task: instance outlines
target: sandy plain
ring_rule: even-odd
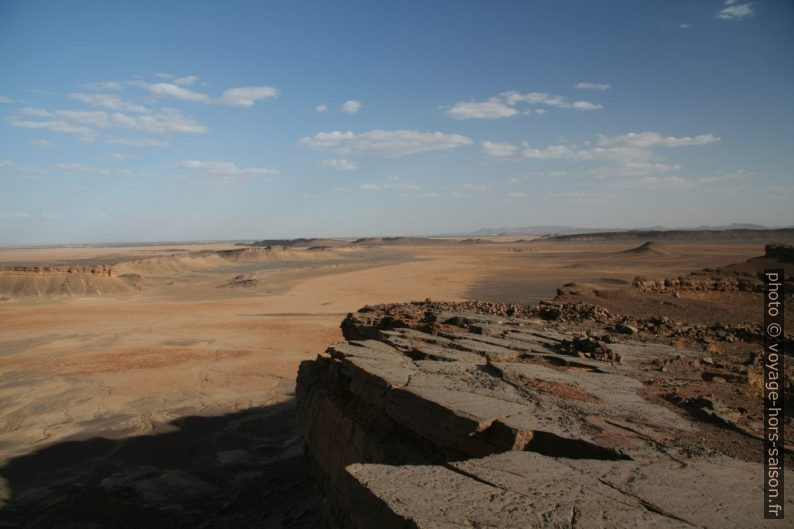
[[[555,297],[556,288],[567,282],[605,286],[627,284],[634,276],[658,277],[673,276],[702,268],[740,262],[763,253],[763,243],[669,245],[670,251],[663,254],[628,253],[637,243],[592,243],[520,242],[500,240],[477,244],[459,242],[437,245],[361,247],[314,252],[295,249],[277,259],[254,259],[229,262],[203,258],[187,266],[162,265],[180,256],[238,248],[232,244],[20,249],[0,251],[0,266],[102,263],[137,272],[142,277],[139,291],[120,295],[57,297],[5,297],[0,304],[0,466],[64,441],[78,441],[96,437],[118,439],[171,432],[179,418],[216,416],[285,403],[292,398],[297,365],[341,339],[339,325],[344,316],[364,305],[430,299],[441,300],[477,299],[514,303],[531,303]],[[156,258],[145,266],[129,264],[129,259]]]
[[[322,259],[307,255],[274,262],[251,262],[144,275],[143,290],[133,294],[71,298],[17,298],[0,304],[0,462],[62,439],[98,435],[117,437],[154,431],[178,416],[216,414],[274,402],[290,394],[299,361],[310,358],[341,337],[338,326],[344,315],[366,304],[390,303],[429,298],[449,300],[475,299],[529,303],[554,297],[556,287],[567,282],[598,284],[621,283],[638,275],[658,277],[741,261],[763,252],[760,244],[708,245],[676,245],[672,255],[631,255],[623,252],[634,244],[581,244],[496,242],[491,244],[363,248],[343,251]],[[174,249],[187,251],[228,249],[230,245],[155,247],[35,249],[0,252],[3,263],[30,263],[118,261],[159,254],[174,255]],[[239,274],[259,274],[267,281],[252,287],[218,288]]]

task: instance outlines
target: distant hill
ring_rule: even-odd
[[[670,256],[674,253],[670,247],[660,242],[649,241],[639,246],[619,253],[630,255],[657,257],[662,256]]]
[[[254,246],[265,246],[263,247],[273,246],[296,247],[296,248],[305,247],[340,246],[345,246],[350,244],[350,241],[340,240],[342,239],[318,238],[298,238],[294,239],[267,239],[253,242],[249,245]]]
[[[682,229],[676,229],[663,226],[652,226],[632,228],[585,228],[563,225],[545,225],[518,227],[507,227],[483,228],[476,231],[458,235],[465,235],[474,237],[481,236],[512,235],[543,235],[547,236],[585,234],[592,233],[596,234],[607,233],[634,232],[690,231],[713,231],[778,229],[763,225],[746,223],[734,223],[723,226],[710,226],[706,225]]]
[[[794,228],[781,228],[777,229],[741,229],[675,230],[634,230],[618,232],[609,232],[557,235],[545,237],[541,240],[548,241],[571,242],[597,242],[648,241],[683,242],[752,241],[763,241],[767,242],[780,241],[794,241]]]
[[[510,227],[484,228],[464,235],[475,237],[506,235],[539,235],[562,234],[567,234],[599,232],[622,231],[617,229],[601,228],[579,228],[570,226],[554,225],[540,225],[542,226]]]

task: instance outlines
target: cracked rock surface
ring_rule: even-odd
[[[748,528],[765,526],[761,509],[762,469],[759,464],[707,450],[685,450],[679,440],[697,438],[700,427],[696,419],[657,399],[647,398],[648,370],[667,357],[702,362],[704,351],[631,341],[630,337],[584,337],[527,313],[521,317],[488,314],[456,304],[422,303],[368,307],[348,316],[341,326],[347,340],[300,366],[296,392],[299,424],[317,471],[327,525],[342,528],[574,527],[579,528],[668,527]]]

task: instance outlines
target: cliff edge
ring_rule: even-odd
[[[316,473],[329,528],[588,527],[663,527],[738,528],[763,527],[761,466],[755,462],[761,451],[755,426],[712,397],[686,391],[688,383],[698,393],[706,383],[731,384],[729,370],[714,369],[714,360],[703,350],[636,341],[627,337],[638,329],[610,327],[584,334],[566,327],[565,307],[501,307],[480,303],[424,303],[367,307],[347,317],[341,326],[347,342],[333,346],[314,360],[301,363],[296,387],[298,418]],[[728,448],[721,450],[704,441],[721,437]],[[589,319],[609,321],[611,315],[590,311]],[[751,370],[734,376],[746,385]],[[700,375],[710,368],[713,376],[707,381]],[[750,443],[746,454],[735,447]]]

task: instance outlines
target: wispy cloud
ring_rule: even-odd
[[[103,81],[105,82],[85,83],[81,85],[85,89],[93,91],[120,91],[123,87],[122,83],[114,81]]]
[[[327,110],[329,110],[327,106],[328,105],[322,104],[315,106],[315,112],[320,113],[325,113],[329,111]]]
[[[526,108],[539,106],[563,109],[571,109],[585,111],[597,110],[602,108],[601,104],[585,101],[578,101],[570,102],[563,96],[540,92],[521,93],[514,91],[508,91],[484,101],[475,101],[457,102],[446,111],[447,115],[456,119],[497,119],[508,118],[520,114],[545,114],[546,108]]]
[[[441,151],[448,150],[473,143],[470,138],[457,134],[449,134],[441,132],[424,132],[413,130],[374,130],[369,132],[359,133],[336,131],[318,133],[313,136],[298,140],[298,145],[312,150],[336,152],[340,154],[348,154],[367,155],[385,157],[398,157],[434,151]]]
[[[96,139],[97,135],[96,131],[87,127],[71,124],[63,120],[55,120],[35,121],[20,119],[13,116],[7,119],[8,123],[12,126],[23,128],[45,130],[52,132],[68,134],[77,136],[85,141],[91,141]]]
[[[58,110],[46,114],[52,119],[41,121],[24,120],[14,116],[8,119],[10,125],[23,128],[40,129],[75,135],[85,140],[94,140],[97,136],[97,129],[109,129],[114,128],[139,130],[155,134],[199,134],[207,132],[207,127],[192,118],[185,116],[177,109],[165,108],[158,112],[135,116],[119,112]]]
[[[212,99],[206,94],[196,92],[184,87],[171,83],[152,83],[154,84],[143,83],[143,86],[152,94],[157,97],[180,99],[178,100],[209,103]]]
[[[121,97],[113,94],[89,93],[78,93],[70,93],[68,98],[83,102],[91,106],[117,111],[124,112],[145,113],[149,110],[143,106],[123,100]]]
[[[717,17],[724,20],[739,20],[751,17],[755,14],[752,6],[752,2],[741,4],[737,3],[737,0],[726,0],[724,4],[724,8],[717,12]]]
[[[135,82],[134,85],[148,90],[153,96],[161,98],[171,98],[185,101],[239,107],[251,107],[258,101],[278,96],[278,90],[271,86],[260,86],[238,87],[224,90],[221,95],[214,99],[207,94],[195,91],[175,83],[189,78],[180,78],[171,83],[155,83]],[[184,82],[181,84],[189,84]]]
[[[45,139],[38,139],[32,141],[31,144],[37,147],[43,148],[45,147],[49,147],[53,145],[51,142]]]
[[[485,153],[490,156],[499,157],[510,157],[515,155],[518,149],[516,146],[509,143],[499,143],[488,141],[482,141],[481,145]]]
[[[10,104],[14,103],[14,101],[6,96],[0,95],[0,104]]]
[[[278,94],[278,90],[270,86],[254,86],[250,87],[244,87],[227,89],[213,102],[223,105],[239,107],[250,107],[260,100],[276,97]]]
[[[177,163],[176,167],[187,171],[181,174],[180,178],[187,179],[199,185],[208,186],[228,186],[243,183],[254,177],[274,175],[279,172],[273,169],[257,167],[245,168],[239,167],[235,163],[226,161],[206,161],[188,160]]]
[[[576,88],[603,91],[611,89],[613,87],[609,84],[588,82],[578,82],[575,86]]]
[[[105,143],[116,145],[136,147],[153,147],[162,148],[167,147],[171,144],[169,141],[155,138],[137,139],[125,138],[108,138]]]
[[[357,100],[348,100],[343,103],[340,107],[340,112],[350,114],[354,114],[358,112],[362,107],[362,103]]]
[[[133,175],[131,171],[124,169],[111,169],[98,167],[77,163],[57,163],[52,165],[52,168],[64,173],[77,174],[91,174],[103,176],[119,175],[124,176],[128,176]]]
[[[199,77],[194,75],[190,75],[188,76],[180,77],[173,80],[173,84],[188,86],[193,84],[200,79]]]
[[[612,136],[599,136],[596,145],[588,141],[582,145],[562,143],[537,148],[524,142],[520,147],[509,143],[499,144],[488,142],[482,142],[483,153],[491,156],[543,161],[556,160],[582,163],[591,162],[609,162],[609,165],[585,171],[576,171],[577,175],[597,178],[651,176],[666,173],[676,172],[682,169],[682,165],[665,162],[652,148],[673,148],[703,145],[720,141],[718,136],[711,134],[678,137],[674,136],[665,136],[656,132],[643,132]],[[526,178],[513,178],[510,183],[518,183]]]
[[[49,116],[50,112],[45,109],[41,108],[33,107],[23,107],[18,109],[18,113],[23,115],[44,116]]]
[[[420,189],[420,186],[412,182],[397,180],[390,181],[376,184],[370,183],[360,184],[360,189],[368,191],[381,191],[404,190],[415,190]]]
[[[711,134],[701,134],[693,137],[687,136],[682,137],[668,136],[663,136],[657,132],[649,132],[633,133],[610,137],[606,136],[599,136],[599,145],[623,145],[631,147],[646,148],[658,146],[665,147],[675,147],[701,145],[720,141],[721,137]]]
[[[492,98],[486,101],[476,102],[460,102],[453,105],[447,112],[448,115],[456,119],[496,119],[509,117],[519,114],[518,110],[498,98]]]
[[[324,166],[328,167],[342,171],[349,171],[357,169],[357,165],[355,161],[347,159],[326,159],[321,162]]]

